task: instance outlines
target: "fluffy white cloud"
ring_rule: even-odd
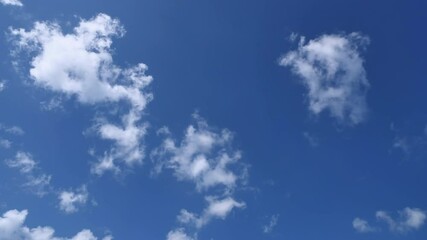
[[[354,229],[359,232],[361,233],[365,233],[372,232],[376,231],[375,228],[371,227],[367,221],[359,218],[355,218],[352,224]]]
[[[227,129],[217,132],[210,128],[205,120],[195,114],[196,125],[190,125],[187,129],[184,137],[182,141],[178,143],[168,135],[161,146],[153,151],[152,158],[157,159],[158,167],[158,171],[165,167],[173,170],[176,177],[180,180],[194,181],[198,190],[205,190],[217,186],[221,186],[229,190],[233,189],[236,185],[237,181],[246,177],[245,172],[245,168],[237,164],[241,157],[240,151],[233,150],[230,145],[233,139],[233,134]]]
[[[28,214],[28,210],[17,211],[19,210],[11,210],[4,213],[0,220],[0,240],[9,240],[13,239],[28,240],[97,240],[98,238],[94,236],[92,232],[86,229],[79,232],[74,237],[68,238],[57,237],[54,235],[55,231],[52,227],[47,226],[43,227],[39,226],[34,228],[30,228],[24,225],[24,223]],[[112,239],[111,236],[107,236],[102,240]]]
[[[243,208],[247,205],[242,202],[238,202],[233,199],[234,198],[228,197],[221,199],[215,197],[207,197],[208,206],[205,208],[200,216],[183,209],[178,217],[178,221],[182,223],[187,224],[193,225],[197,228],[200,228],[204,226],[210,221],[215,218],[220,219],[224,219],[230,214],[233,209],[238,208]]]
[[[37,164],[30,153],[22,152],[20,151],[16,153],[15,158],[5,160],[6,165],[11,168],[15,168],[19,170],[22,175],[26,178],[26,182],[23,186],[30,191],[41,197],[48,193],[50,186],[51,176],[46,174],[36,172]]]
[[[366,93],[369,86],[365,69],[363,65],[364,61],[359,52],[361,48],[365,48],[369,41],[367,37],[357,33],[352,33],[348,35],[323,35],[306,43],[302,36],[297,50],[288,53],[280,59],[280,65],[290,67],[293,73],[299,76],[308,90],[309,106],[310,111],[315,114],[319,114],[323,111],[329,111],[330,115],[342,123],[357,124],[363,121],[366,117],[367,112]]]
[[[388,224],[391,231],[400,232],[405,232],[413,230],[416,230],[420,228],[424,225],[426,218],[426,213],[420,209],[408,207],[399,212],[399,219],[393,219],[387,212],[383,211],[377,211],[376,215],[377,219],[385,222]]]
[[[116,125],[104,120],[98,122],[96,131],[101,138],[113,142],[113,147],[100,156],[98,162],[93,165],[92,172],[99,175],[107,171],[119,172],[118,164],[122,163],[128,166],[141,163],[144,156],[144,149],[141,145],[142,139],[146,132],[146,125],[140,123],[142,112],[153,95],[142,91],[152,82],[152,77],[145,74],[147,66],[141,63],[129,68],[123,69],[114,64],[111,47],[114,37],[122,37],[125,31],[118,19],[114,19],[105,14],[100,14],[88,20],[81,20],[71,33],[64,33],[58,24],[50,22],[36,22],[31,30],[11,28],[10,32],[17,49],[16,54],[23,49],[35,54],[30,63],[30,75],[36,85],[64,95],[70,97],[75,97],[81,104],[130,103],[130,111],[122,117],[122,124]]]
[[[279,215],[276,214],[276,215],[271,216],[270,220],[268,224],[263,226],[263,228],[262,228],[264,233],[271,233],[276,226],[278,222],[279,218]]]
[[[187,235],[184,231],[184,229],[180,228],[178,229],[176,229],[169,232],[167,236],[167,240],[194,240],[194,238]]]
[[[75,191],[61,191],[58,197],[60,202],[59,205],[60,209],[67,213],[73,213],[78,211],[78,207],[84,205],[88,200],[89,194],[85,185],[83,185],[83,186]]]
[[[0,3],[4,5],[9,5],[22,7],[23,5],[21,1],[19,0],[0,0]]]

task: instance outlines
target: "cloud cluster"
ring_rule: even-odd
[[[0,240],[20,239],[21,240],[99,240],[93,234],[90,230],[85,229],[81,231],[74,236],[70,238],[55,237],[55,230],[49,226],[30,228],[25,225],[24,224],[28,214],[28,210],[17,211],[19,210],[10,210],[3,214],[0,218]],[[105,240],[112,240],[112,236],[107,236],[101,239]]]
[[[21,7],[23,6],[23,3],[19,0],[0,0],[0,3],[4,5],[9,5]]]
[[[425,211],[417,208],[411,208],[407,207],[402,210],[398,212],[398,217],[394,218],[388,213],[384,211],[377,211],[375,215],[378,221],[386,223],[388,226],[390,231],[400,233],[405,233],[411,231],[420,229],[424,224],[427,216]],[[378,228],[373,227],[365,220],[356,217],[353,221],[353,227],[357,232],[365,233],[377,231]]]
[[[48,193],[50,188],[51,176],[43,173],[39,173],[37,170],[37,162],[33,158],[31,154],[26,152],[18,151],[14,158],[5,160],[5,162],[8,167],[18,169],[21,174],[26,177],[26,182],[24,185],[25,188],[32,192],[41,197]]]
[[[235,200],[233,196],[234,191],[239,183],[245,184],[247,176],[247,167],[239,163],[241,156],[241,152],[232,148],[233,135],[228,129],[217,130],[209,126],[207,122],[197,114],[192,114],[195,124],[188,126],[181,141],[177,141],[172,138],[170,131],[166,128],[162,128],[159,133],[167,135],[161,146],[152,151],[151,157],[155,160],[157,174],[164,169],[169,169],[179,181],[186,181],[194,183],[197,191],[201,193],[210,193],[205,198],[208,205],[198,215],[183,208],[177,218],[179,223],[188,226],[194,227],[198,230],[207,224],[213,219],[225,219],[234,209],[244,208],[247,204]],[[170,232],[167,237],[169,239],[192,239],[185,233],[183,228],[179,228]]]
[[[366,47],[369,42],[367,37],[358,33],[352,33],[348,35],[339,34],[331,35],[323,35],[315,39],[306,42],[304,37],[301,37],[297,50],[291,51],[285,55],[280,60],[280,65],[291,68],[292,72],[301,78],[302,82],[308,90],[309,108],[311,112],[317,115],[324,111],[328,111],[331,116],[340,122],[352,125],[362,122],[366,117],[367,112],[366,95],[369,84],[366,76],[366,72],[363,65],[364,61],[360,54],[360,50]]]
[[[48,22],[36,22],[31,30],[10,28],[10,34],[16,47],[15,54],[24,51],[36,54],[31,60],[29,73],[35,85],[63,95],[69,98],[74,98],[79,102],[86,105],[113,103],[122,106],[124,102],[130,104],[128,113],[121,116],[122,124],[111,123],[104,118],[100,119],[96,125],[96,133],[103,139],[112,142],[112,147],[99,156],[98,162],[93,165],[92,172],[99,175],[107,171],[120,172],[119,164],[130,166],[141,163],[144,156],[144,151],[141,141],[146,132],[146,125],[140,123],[142,113],[148,102],[152,99],[152,95],[143,91],[152,81],[152,77],[145,74],[147,67],[143,62],[128,68],[121,68],[113,63],[112,44],[114,37],[122,37],[125,31],[118,19],[114,19],[105,14],[100,14],[88,20],[82,19],[71,33],[64,33],[58,23]]]

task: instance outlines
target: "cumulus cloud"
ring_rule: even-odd
[[[243,202],[238,202],[231,197],[228,197],[221,199],[217,197],[207,197],[208,206],[203,210],[202,214],[198,215],[190,212],[184,209],[180,211],[180,215],[178,215],[178,220],[180,223],[189,224],[195,226],[196,228],[200,228],[204,226],[208,223],[213,219],[224,219],[230,214],[233,209],[238,208],[243,208],[247,205]]]
[[[393,219],[387,212],[383,211],[377,211],[376,214],[377,219],[384,222],[388,224],[390,230],[396,232],[406,232],[419,229],[424,225],[426,218],[426,213],[420,209],[408,207],[399,212],[399,218]]]
[[[68,214],[77,212],[79,207],[80,206],[85,205],[88,200],[89,194],[85,185],[83,185],[83,186],[75,191],[64,191],[60,192],[58,197],[60,202],[59,205],[60,209]]]
[[[21,7],[23,6],[23,3],[19,0],[0,0],[0,3],[4,5],[9,5]]]
[[[31,228],[25,225],[24,224],[28,214],[28,210],[17,211],[19,210],[11,210],[4,213],[0,220],[0,239],[3,240],[17,239],[24,240],[99,240],[93,234],[90,230],[85,229],[76,234],[75,236],[70,238],[56,237],[55,235],[55,231],[52,227],[48,226]],[[113,238],[111,236],[106,236],[103,240],[110,240]]]
[[[271,233],[276,226],[278,222],[279,218],[279,215],[276,214],[276,215],[271,216],[269,223],[263,226],[263,228],[262,228],[264,233]]]
[[[8,167],[18,169],[21,174],[27,179],[23,186],[30,191],[41,197],[48,193],[50,186],[51,176],[43,173],[38,173],[37,168],[38,163],[34,160],[32,155],[26,152],[18,151],[13,159],[8,159],[4,161]]]
[[[196,114],[193,117],[197,124],[188,127],[181,142],[178,142],[168,135],[161,146],[152,152],[152,158],[157,159],[157,169],[159,172],[163,168],[172,169],[176,177],[180,180],[193,181],[199,191],[204,190],[218,186],[225,187],[227,191],[234,189],[238,180],[242,180],[246,177],[245,173],[246,169],[237,163],[241,157],[241,152],[237,150],[232,149],[230,145],[233,139],[233,135],[227,128],[217,132],[209,126],[206,121]]]
[[[181,228],[170,231],[167,235],[167,240],[194,240],[195,238],[189,236],[183,231],[185,230]]]
[[[17,49],[14,55],[23,50],[36,54],[31,60],[29,73],[35,85],[75,99],[80,103],[88,105],[113,103],[118,104],[125,102],[130,103],[130,109],[128,113],[121,116],[122,124],[117,125],[103,119],[96,124],[96,132],[101,138],[112,142],[113,146],[98,157],[99,161],[92,166],[92,172],[99,175],[107,171],[119,172],[119,164],[130,166],[141,163],[144,156],[144,148],[141,144],[142,139],[146,132],[146,124],[140,124],[142,112],[152,98],[152,94],[142,91],[152,82],[152,77],[146,75],[147,67],[143,62],[128,68],[121,68],[113,63],[112,46],[113,37],[122,37],[125,31],[118,19],[114,19],[105,14],[100,14],[88,20],[82,19],[71,33],[64,33],[58,23],[48,22],[36,22],[31,30],[10,28],[10,34]]]
[[[347,35],[341,34],[323,35],[315,39],[306,42],[304,37],[302,37],[296,50],[289,52],[280,59],[280,65],[291,68],[292,72],[301,78],[302,82],[306,87],[308,91],[309,108],[311,112],[317,115],[324,111],[328,111],[331,116],[340,122],[352,125],[357,124],[365,120],[367,113],[366,94],[369,87],[365,69],[363,65],[364,61],[360,54],[360,50],[365,48],[369,42],[368,37],[358,33],[352,33]]]
[[[376,231],[375,228],[371,227],[367,221],[359,218],[355,218],[352,224],[354,229],[359,232],[361,233],[365,233],[372,232]]]

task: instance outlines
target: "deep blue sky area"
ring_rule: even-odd
[[[1,216],[11,210],[29,210],[24,225],[30,228],[49,226],[55,229],[55,236],[71,238],[83,229],[88,229],[101,240],[103,236],[112,235],[116,240],[267,239],[306,240],[419,240],[427,237],[426,215],[427,211],[427,130],[426,91],[427,61],[426,1],[308,0],[197,0],[133,0],[111,1],[89,0],[22,0],[23,7],[0,3],[0,79],[6,87],[0,89],[0,140],[8,140],[11,146],[0,146],[0,240],[17,239],[34,240],[23,235],[10,235],[2,229]],[[97,156],[107,152],[115,144],[96,135],[97,119],[102,116],[117,124],[130,108],[126,100],[118,102],[82,103],[75,94],[62,93],[37,84],[37,77],[31,76],[32,60],[42,51],[19,51],[10,29],[32,30],[35,21],[56,22],[65,34],[73,34],[73,29],[82,21],[92,19],[101,13],[119,20],[126,32],[122,37],[112,37],[111,54],[115,65],[125,69],[140,63],[146,64],[153,81],[143,91],[154,94],[138,122],[148,124],[147,133],[138,141],[145,153],[142,163],[133,166],[121,165],[122,173],[95,174],[90,170],[97,158],[89,152],[94,149]],[[316,113],[309,108],[310,98],[305,81],[293,68],[279,63],[290,53],[330,35],[346,41],[353,32],[370,39],[368,45],[350,50],[359,54],[369,87],[362,95],[366,102],[366,114],[360,123],[350,123],[335,117],[326,109]],[[247,175],[229,192],[220,193],[216,189],[198,190],[195,182],[178,179],[174,168],[165,167],[159,174],[153,173],[159,161],[155,153],[166,137],[157,130],[166,126],[179,147],[189,124],[197,125],[196,113],[207,122],[210,131],[220,133],[223,128],[231,131],[234,137],[226,148],[241,151],[242,157],[238,161],[247,171]],[[233,208],[225,217],[213,217],[201,227],[180,223],[177,217],[182,209],[202,215],[208,203],[205,198],[214,195],[219,198],[230,197],[246,206]],[[63,211],[59,203],[61,192],[78,192],[82,186],[86,187],[88,196],[73,212]],[[25,174],[10,164],[18,152],[27,152],[38,165]],[[25,186],[32,178],[43,174],[52,175],[43,197]],[[60,98],[59,106],[50,110],[43,109],[43,103]],[[166,237],[174,230],[180,229],[187,234],[186,238]],[[405,208],[418,212],[416,216],[405,214]],[[379,217],[379,211],[386,211],[389,220]],[[355,225],[355,219],[362,219],[365,228]],[[14,126],[19,127],[24,133],[9,130]],[[344,79],[336,74],[337,85]],[[321,61],[312,65],[320,69]],[[290,40],[291,35],[298,38],[294,41]],[[298,43],[303,36],[306,41]]]

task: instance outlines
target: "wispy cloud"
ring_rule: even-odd
[[[308,89],[309,108],[311,112],[317,115],[324,111],[328,111],[331,116],[340,122],[352,125],[360,123],[366,119],[367,114],[366,93],[369,86],[365,69],[363,65],[364,61],[360,54],[360,50],[364,49],[369,42],[369,38],[359,33],[352,33],[347,35],[339,34],[323,35],[315,39],[306,42],[305,37],[300,37],[300,41],[297,49],[289,52],[280,59],[280,65],[291,68],[292,72],[301,78],[303,85]],[[295,39],[296,35],[291,37]]]
[[[45,196],[49,192],[51,187],[50,184],[51,180],[51,176],[40,172],[37,168],[38,163],[34,160],[32,155],[29,153],[20,151],[16,153],[15,158],[5,160],[5,162],[8,167],[18,169],[21,174],[26,178],[26,182],[23,185],[24,188],[28,190],[41,197]]]
[[[264,233],[271,233],[278,223],[279,217],[279,216],[277,213],[276,215],[272,215],[268,224],[264,225],[262,228]]]

